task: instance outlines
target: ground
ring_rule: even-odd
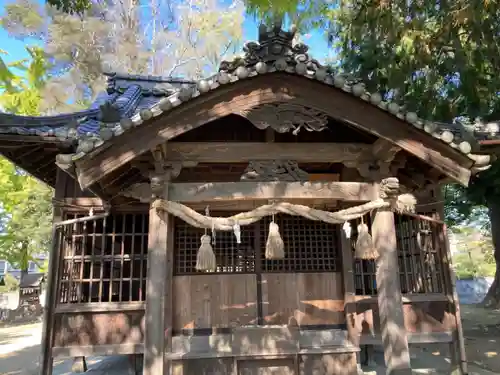
[[[473,366],[477,366],[500,374],[500,310],[494,310],[486,309],[469,305],[465,305],[461,307],[463,328],[466,344],[467,358],[469,363]]]
[[[500,310],[485,309],[474,305],[462,305],[461,310],[468,364],[469,375],[489,375],[500,374]],[[417,374],[449,374],[450,364],[450,359],[448,350],[449,346],[440,344],[422,344],[420,345],[412,345],[410,349],[412,367]],[[385,370],[379,367],[371,369],[374,371],[366,371],[365,374],[376,375],[385,374]],[[383,362],[383,357],[381,354],[378,359]]]
[[[488,310],[465,304],[461,309],[469,367],[469,375],[491,375],[500,373],[500,310]],[[0,329],[0,375],[38,375],[38,360],[40,352],[41,324],[27,325]],[[416,373],[429,373],[428,370],[418,370],[418,368],[437,368],[439,374],[443,374],[449,359],[444,351],[426,344],[426,346],[414,347],[412,351],[412,365],[417,368]],[[128,374],[128,360],[124,357],[116,357],[110,358],[94,357],[88,359],[89,373],[93,375],[99,375]],[[54,375],[70,375],[72,360],[60,360],[55,362]]]
[[[4,328],[0,328],[0,375],[39,375],[39,362],[41,334],[41,323]],[[98,357],[88,358],[87,362],[89,369],[88,373],[94,375],[128,375],[128,359],[124,356],[108,357],[110,358]],[[72,363],[71,359],[55,360],[53,375],[72,375],[71,369]]]

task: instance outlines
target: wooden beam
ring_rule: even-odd
[[[34,143],[48,143],[59,144],[64,143],[60,141],[54,136],[50,136],[28,135],[8,134],[2,133],[4,134],[0,134],[0,140],[6,140],[10,142],[29,143],[33,144]]]
[[[394,217],[394,213],[388,209],[381,209],[376,211],[372,227],[372,235],[375,247],[380,255],[377,260],[376,281],[378,293],[378,304],[385,362],[387,369],[387,375],[412,375],[407,334],[404,322],[404,316],[399,276],[396,234]]]
[[[170,229],[169,231],[170,220],[165,221],[157,214],[156,209],[151,206],[149,213],[148,258],[148,265],[146,295],[146,301],[145,320],[146,324],[145,331],[143,375],[163,375],[165,372],[164,360],[165,348],[165,315],[166,301],[167,280],[165,273],[167,269],[167,247],[169,239]],[[168,188],[164,188],[165,194],[163,198],[168,199]]]
[[[112,140],[104,147],[94,150],[76,163],[80,185],[84,188],[94,184],[106,175],[156,146],[207,123],[234,113],[244,116],[260,105],[279,102],[313,107],[336,119],[391,142],[421,159],[462,184],[467,185],[470,177],[470,171],[473,161],[443,142],[378,108],[338,89],[313,81],[298,77],[277,73],[271,75],[259,76],[233,84],[223,86],[206,95],[201,96],[179,106],[167,113],[130,130]]]
[[[55,310],[56,314],[62,313],[66,314],[75,313],[80,313],[84,312],[88,313],[109,312],[139,311],[145,311],[145,302],[139,301],[141,302],[117,302],[91,303],[69,304],[62,304],[58,306]]]
[[[408,333],[408,342],[411,344],[436,343],[449,343],[453,341],[453,337],[452,332],[448,331],[442,332],[430,332],[412,333]],[[382,337],[378,334],[374,335],[370,334],[362,334],[360,337],[360,345],[382,345]]]
[[[293,160],[299,162],[328,162],[332,163],[353,162],[358,161],[363,152],[371,149],[371,145],[365,144],[327,143],[280,143],[270,142],[266,143],[262,142],[206,142],[202,143],[192,142],[172,142],[168,143],[167,154],[167,160],[172,161],[194,161],[202,163],[232,163],[247,162],[251,160]]]
[[[307,199],[324,200],[369,201],[378,198],[378,189],[372,184],[366,183],[344,182],[224,182],[220,183],[171,183],[169,189],[169,199],[173,201],[186,203],[193,202],[247,200],[298,199],[303,200]]]
[[[63,358],[75,356],[93,356],[100,355],[104,356],[132,354],[143,353],[144,349],[142,344],[111,344],[107,345],[96,345],[65,347],[53,347],[53,355],[55,359],[61,357]]]

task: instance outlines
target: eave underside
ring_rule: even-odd
[[[370,178],[361,176],[356,170],[359,164],[371,162],[373,148],[381,142],[377,137],[331,119],[327,130],[319,132],[300,131],[296,136],[290,133],[279,134],[271,129],[263,130],[256,129],[248,120],[236,115],[230,115],[179,136],[159,147],[166,150],[166,160],[180,167],[179,172],[172,182],[177,183],[199,183],[236,182],[241,180],[250,160],[290,160],[297,161],[300,168],[309,174],[310,180],[350,180],[371,182]],[[104,199],[113,205],[120,205],[138,203],[137,199],[124,196],[123,192],[135,185],[142,184],[149,185],[149,173],[155,170],[155,158],[153,152],[145,152],[101,179],[94,187],[105,193]],[[410,190],[423,189],[438,182],[446,177],[441,171],[430,167],[419,159],[396,148],[398,155],[395,162],[395,176]],[[392,152],[388,143],[380,143],[388,147],[378,152]],[[347,170],[352,170],[351,176],[341,177]]]
[[[20,168],[52,187],[55,187],[56,181],[57,167],[55,163],[56,155],[64,151],[68,146],[63,144],[55,139],[54,137],[46,138],[35,136],[5,135],[0,135],[0,153],[6,158],[15,164]]]

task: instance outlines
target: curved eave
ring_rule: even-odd
[[[68,145],[54,137],[29,136],[25,135],[9,134],[0,134],[0,154],[20,168],[54,188],[56,181],[57,168],[55,161],[58,154],[68,149]]]
[[[378,102],[380,95],[370,95],[359,86],[342,85],[329,74],[301,74],[297,72],[279,71],[271,67],[264,72],[256,70],[232,74],[221,72],[210,79],[199,81],[196,88],[188,87],[161,101],[151,108],[144,109],[131,118],[122,119],[116,126],[112,139],[88,146],[89,151],[57,156],[60,164],[71,164],[76,162],[77,169],[91,173],[79,179],[82,188],[89,187],[100,179],[99,173],[108,173],[157,145],[204,124],[234,112],[243,116],[254,108],[266,103],[287,102],[311,107],[323,112],[332,117],[367,131],[379,137],[387,139],[431,165],[438,161],[443,164],[438,167],[443,173],[466,185],[470,177],[471,169],[476,162],[469,153],[464,155],[465,147],[446,142],[413,113],[397,112],[395,103]],[[458,174],[450,173],[456,163],[461,168]],[[109,169],[103,169],[103,165],[114,165]],[[347,104],[355,109],[346,111]],[[418,151],[423,144],[426,151]]]

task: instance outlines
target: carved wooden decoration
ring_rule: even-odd
[[[166,181],[170,181],[178,177],[184,167],[193,167],[197,165],[197,162],[188,161],[184,162],[180,161],[166,161],[165,156],[165,148],[158,147],[152,151],[154,159],[153,169],[151,164],[147,162],[133,164],[134,168],[138,169],[144,178],[150,179],[150,183],[137,183],[130,186],[121,192],[120,193],[122,196],[139,200],[142,203],[149,203],[153,196],[158,197],[162,195]]]
[[[152,191],[150,183],[137,183],[130,186],[119,194],[122,196],[139,200],[142,203],[149,203],[151,199],[152,195]]]
[[[356,168],[361,176],[371,181],[375,181],[393,174],[405,165],[406,161],[405,157],[397,157],[399,152],[401,151],[401,148],[384,139],[378,139],[369,150],[366,150],[358,162],[353,162],[343,163],[350,168]]]
[[[250,161],[250,162],[240,179],[243,181],[257,181],[261,182],[280,181],[308,181],[308,173],[299,168],[297,163],[293,161],[286,161],[271,160],[267,161]]]
[[[284,103],[273,103],[271,104],[266,104],[244,112],[240,114],[249,120],[258,128],[262,130],[270,128],[279,133],[285,133],[291,131],[296,135],[302,129],[309,131],[322,131],[327,127],[328,119],[327,115],[319,111],[294,104]]]

